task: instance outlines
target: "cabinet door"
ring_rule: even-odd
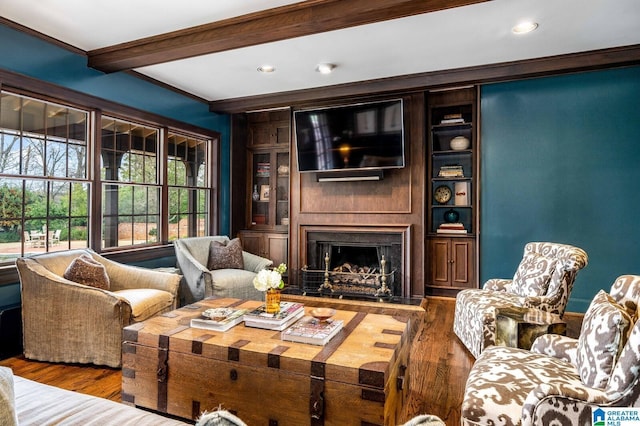
[[[242,244],[243,250],[256,255],[260,256],[264,256],[263,241],[263,234],[258,232],[253,232],[241,231],[239,234]]]
[[[281,263],[288,264],[288,238],[286,234],[265,234],[267,253],[266,257],[272,260],[275,267]]]
[[[451,277],[452,281],[451,285],[455,287],[474,287],[474,241],[470,239],[451,239],[451,255],[452,261],[451,266],[452,272]]]
[[[429,261],[430,268],[429,269],[430,275],[429,284],[440,286],[450,286],[450,244],[448,239],[431,239],[429,242],[429,248],[428,252],[430,263]]]

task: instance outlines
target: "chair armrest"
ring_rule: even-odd
[[[592,409],[605,406],[611,405],[606,396],[605,392],[601,390],[584,386],[579,380],[572,380],[571,383],[551,384],[540,384],[530,392],[524,402],[522,413],[522,426],[558,424],[590,424]],[[583,419],[589,419],[586,423]]]
[[[245,270],[258,273],[262,270],[267,268],[273,264],[272,260],[247,252],[243,250],[243,261]]]
[[[570,363],[576,366],[578,340],[576,339],[561,335],[555,334],[546,334],[537,338],[534,342],[530,350],[533,352],[550,356],[561,359]]]
[[[495,279],[490,279],[485,282],[482,289],[488,290],[499,291],[504,291],[508,292],[510,288],[512,281],[511,279],[507,279],[493,278]]]

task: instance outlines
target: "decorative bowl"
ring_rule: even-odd
[[[453,150],[464,150],[469,148],[470,144],[470,143],[469,139],[463,136],[458,136],[451,139],[450,144],[450,148]]]
[[[234,312],[234,310],[230,308],[212,308],[205,310],[202,314],[203,316],[215,321],[221,321],[223,320]]]
[[[327,321],[329,319],[336,313],[335,309],[329,308],[315,308],[310,311],[311,316],[321,322]]]

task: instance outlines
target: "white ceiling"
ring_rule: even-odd
[[[640,44],[640,0],[494,0],[488,2],[254,46],[139,68],[134,70],[209,101],[229,99],[434,71],[528,59],[607,48]],[[86,51],[298,2],[290,0],[120,0],[98,1],[76,0],[0,0],[0,14],[5,18]],[[539,29],[527,35],[512,35],[510,28],[524,19],[539,22]],[[331,75],[323,75],[314,71],[319,62],[331,62],[338,66]],[[256,68],[267,63],[274,65],[277,71],[270,74],[258,73]]]

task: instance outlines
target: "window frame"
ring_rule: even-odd
[[[217,234],[220,220],[218,211],[220,178],[219,173],[220,133],[162,116],[57,86],[28,77],[17,75],[0,70],[0,90],[15,95],[32,98],[41,102],[56,104],[87,112],[87,161],[86,165],[89,189],[88,223],[89,233],[87,246],[97,252],[101,252],[113,258],[123,256],[132,261],[157,258],[157,251],[168,254],[173,252],[173,243],[167,239],[168,219],[164,213],[167,209],[168,185],[166,181],[167,147],[166,136],[170,131],[208,140],[210,193],[208,199],[208,225],[209,235]],[[118,247],[103,249],[101,244],[102,222],[102,182],[100,174],[100,162],[97,154],[100,150],[100,126],[102,115],[134,122],[159,129],[159,159],[158,171],[160,182],[160,209],[159,216],[161,236],[152,244]],[[0,285],[16,282],[17,275],[14,264],[7,261],[0,263]],[[37,87],[38,92],[48,92],[48,96],[23,87]],[[21,239],[22,247],[25,242]]]

